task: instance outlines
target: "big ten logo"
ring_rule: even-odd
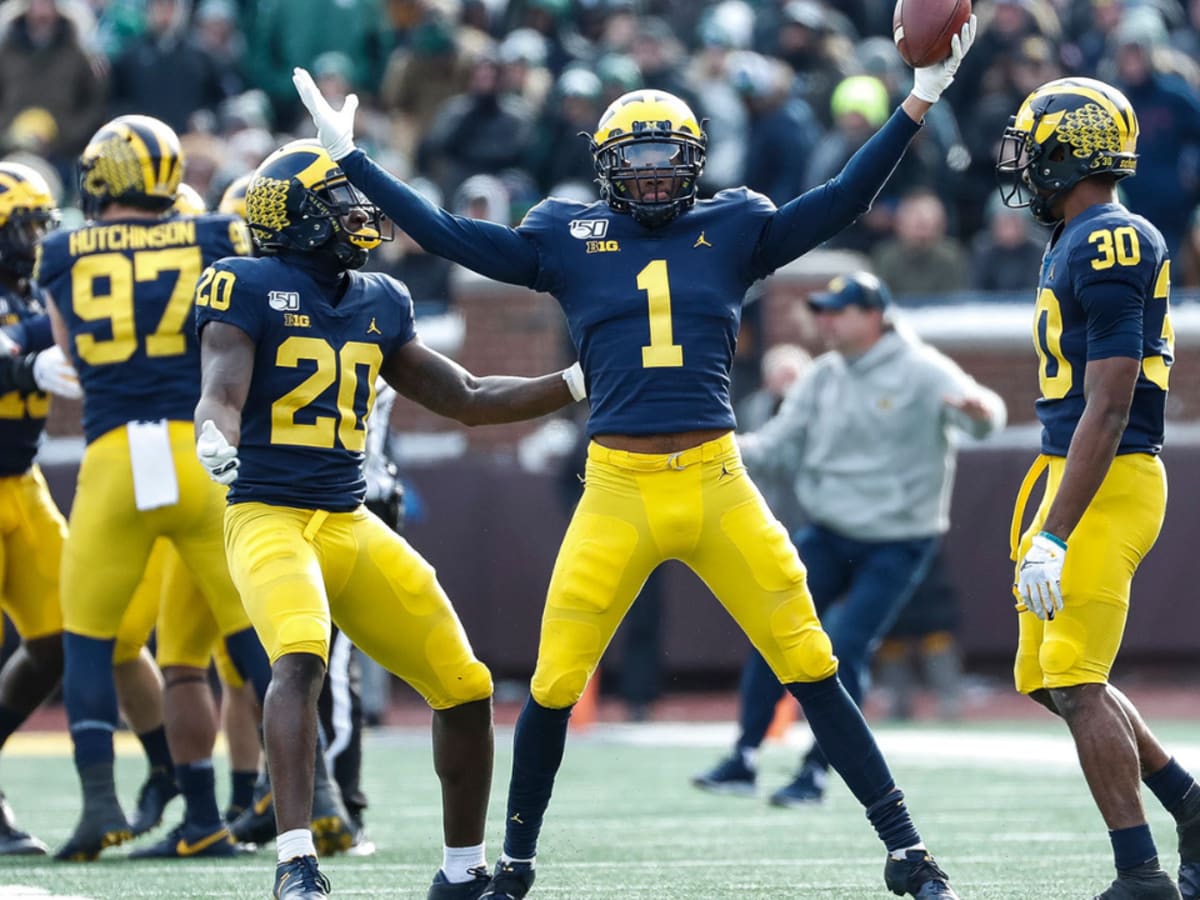
[[[304,314],[284,313],[284,323],[285,327],[297,327],[306,328],[310,327],[310,319],[309,315]]]
[[[614,240],[590,240],[586,242],[586,251],[588,254],[609,252],[617,252],[620,250],[618,241]]]

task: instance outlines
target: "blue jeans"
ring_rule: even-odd
[[[793,538],[808,571],[808,586],[839,661],[839,675],[849,695],[861,706],[865,678],[870,656],[923,579],[936,552],[940,538],[934,537],[895,541],[868,542],[851,539],[819,525],[809,525]],[[759,653],[753,649],[743,668],[740,686],[739,749],[758,747],[762,742],[785,690]],[[815,745],[805,761],[827,768],[827,761]],[[840,600],[834,616],[825,615]]]

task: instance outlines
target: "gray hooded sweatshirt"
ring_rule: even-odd
[[[864,541],[894,541],[936,536],[947,530],[960,429],[979,439],[1005,427],[1006,407],[998,394],[978,384],[950,358],[901,329],[886,332],[867,352],[851,360],[834,351],[820,356],[790,391],[776,416],[755,433],[738,436],[742,454],[750,472],[792,477],[797,498],[808,519],[847,537]],[[978,398],[990,410],[987,420],[977,422],[946,403],[947,398]]]

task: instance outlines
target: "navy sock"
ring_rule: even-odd
[[[1157,852],[1148,823],[1132,827],[1108,831],[1113,850],[1116,870],[1120,873],[1151,862],[1157,866]]]
[[[921,843],[921,839],[912,821],[904,801],[903,793],[898,789],[893,788],[887,795],[866,810],[867,817],[889,852],[913,847]]]
[[[172,766],[172,762],[167,742],[164,726],[160,725],[152,730],[138,734],[137,736],[142,745],[151,769],[170,773]]]
[[[536,854],[537,842],[544,815],[549,803],[555,778],[564,754],[568,723],[572,708],[554,709],[543,707],[530,697],[524,705],[515,727],[513,760],[507,807],[504,853],[511,859],[532,859]]]
[[[264,700],[271,676],[271,668],[269,660],[255,631],[251,627],[224,638],[226,649],[231,661],[245,682],[253,684],[256,695],[261,704]]]
[[[249,808],[253,802],[254,785],[258,777],[258,772],[254,770],[245,771],[237,770],[231,770],[231,794],[230,805],[240,810]]]
[[[27,718],[28,714],[15,711],[6,706],[0,705],[0,747],[3,747],[8,738],[14,733]]]
[[[1168,812],[1175,814],[1183,806],[1185,797],[1189,791],[1196,783],[1192,775],[1172,757],[1162,769],[1143,778],[1143,782]]]
[[[195,826],[219,827],[222,821],[217,805],[215,791],[215,775],[211,759],[205,759],[192,763],[180,764],[175,767],[176,781],[185,799],[186,807],[185,817],[188,824]]]
[[[871,808],[894,789],[894,782],[880,750],[860,711],[835,674],[824,680],[812,683],[791,683],[785,686],[800,703],[816,740],[831,765],[841,776],[854,795],[865,808]]]
[[[118,720],[117,698],[112,669],[113,639],[99,640],[65,631],[63,636],[65,661],[63,683],[63,696],[73,741],[76,767],[81,770],[95,764],[110,763],[114,760],[112,735]]]

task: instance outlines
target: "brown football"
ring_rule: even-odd
[[[971,0],[897,0],[893,17],[893,38],[902,59],[910,66],[917,68],[933,65],[947,58],[951,52],[951,38],[960,31],[971,15],[972,9]]]

